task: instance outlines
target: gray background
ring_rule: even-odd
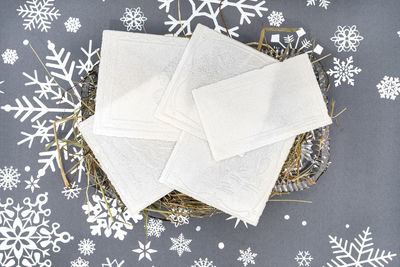
[[[168,222],[163,222],[167,230],[158,238],[150,237],[151,247],[159,251],[152,254],[153,262],[143,259],[138,263],[138,255],[131,250],[138,248],[138,241],[145,242],[143,220],[138,222],[123,241],[105,236],[92,236],[83,209],[84,195],[68,201],[61,193],[63,184],[57,167],[54,173],[49,169],[39,182],[40,188],[33,193],[25,188],[25,180],[36,176],[41,166],[38,153],[44,150],[45,143],[34,142],[29,149],[27,144],[16,145],[23,137],[20,132],[32,132],[32,124],[29,119],[23,122],[13,118],[15,112],[10,113],[0,110],[0,169],[11,165],[21,173],[19,186],[11,190],[0,190],[0,203],[4,203],[7,197],[11,197],[17,203],[27,196],[32,198],[41,193],[48,192],[49,200],[46,206],[52,210],[50,220],[61,223],[61,230],[69,232],[75,239],[66,244],[61,244],[61,253],[49,252],[53,266],[70,266],[70,262],[80,256],[90,262],[89,266],[101,266],[106,257],[125,261],[124,266],[190,266],[199,258],[208,258],[216,266],[244,266],[237,260],[240,251],[249,248],[257,254],[254,266],[298,266],[294,258],[299,251],[309,250],[314,259],[309,266],[324,266],[333,256],[328,235],[341,237],[350,241],[369,226],[371,230],[375,249],[379,248],[398,254],[400,249],[399,161],[400,157],[399,96],[396,100],[380,99],[376,86],[385,75],[400,77],[400,36],[399,1],[333,1],[326,10],[317,6],[306,6],[306,0],[286,1],[271,0],[263,5],[269,9],[261,18],[257,16],[251,19],[251,24],[239,24],[239,14],[233,9],[225,9],[224,14],[229,26],[239,26],[240,41],[257,41],[262,21],[268,25],[267,15],[273,10],[282,12],[285,19],[282,27],[303,27],[310,37],[315,36],[325,52],[333,55],[322,62],[328,69],[333,67],[333,56],[342,60],[353,55],[355,65],[362,69],[361,73],[355,76],[355,87],[344,84],[330,89],[330,97],[336,100],[336,111],[348,108],[339,118],[340,128],[331,126],[331,166],[314,187],[282,198],[310,200],[312,204],[281,202],[268,203],[258,226],[246,228],[241,222],[235,229],[233,220],[225,220],[229,216],[224,214],[202,219],[190,219],[190,223],[176,228]],[[126,7],[140,7],[147,19],[145,26],[148,33],[168,34],[167,14],[157,1],[97,0],[58,0],[54,3],[62,16],[51,23],[51,29],[47,32],[23,30],[22,19],[15,10],[26,1],[1,0],[0,5],[0,53],[8,48],[17,50],[19,58],[14,65],[0,63],[0,81],[5,81],[0,87],[4,94],[0,94],[0,107],[8,104],[15,105],[14,99],[24,96],[32,99],[36,86],[24,86],[27,81],[22,72],[32,75],[35,69],[40,77],[44,77],[45,72],[29,47],[22,44],[26,38],[43,58],[48,55],[47,40],[51,40],[58,49],[64,47],[75,61],[82,55],[80,48],[86,47],[90,38],[97,49],[101,43],[101,33],[104,29],[125,30],[120,19]],[[364,38],[355,52],[338,52],[331,39],[339,25],[355,25]],[[176,237],[181,233],[192,241],[190,245],[191,253],[184,253],[180,258],[175,251],[170,251],[170,237]],[[79,255],[78,244],[82,238],[91,238],[96,245],[95,254],[88,256]],[[77,33],[65,32],[64,22],[70,17],[79,17],[82,26]],[[400,266],[399,256],[395,256],[388,266]],[[172,3],[169,13],[177,18],[176,3]],[[182,14],[190,14],[189,6],[183,1]],[[205,18],[197,21],[211,26],[210,21]],[[220,241],[225,244],[224,250],[217,247]],[[30,172],[23,171],[25,166],[31,166]],[[290,220],[283,220],[286,214],[290,215]],[[302,226],[302,220],[307,220],[307,226]],[[194,231],[199,224],[201,231]],[[131,64],[145,64],[138,61]],[[5,253],[0,246],[0,254]],[[86,183],[84,178],[81,187]]]

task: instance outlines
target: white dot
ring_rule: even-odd
[[[194,229],[198,232],[201,230],[201,226],[198,226]]]
[[[29,44],[29,40],[24,39],[26,40],[23,41],[23,43],[25,46]]]
[[[24,170],[27,172],[31,171],[30,170],[30,166],[25,166]]]
[[[218,244],[218,248],[221,249],[225,248],[224,247],[224,243],[223,242],[219,242]]]
[[[350,226],[351,225],[347,224],[344,226],[348,229]]]
[[[290,218],[290,216],[289,215],[285,215],[284,218],[285,220],[289,220]]]
[[[302,223],[303,226],[306,226],[307,225],[307,221],[303,220]]]

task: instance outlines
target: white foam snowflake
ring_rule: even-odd
[[[234,226],[235,230],[236,228],[239,224],[241,221],[245,226],[247,229],[248,227],[247,223],[241,220],[240,219],[233,216],[231,216],[225,219],[226,220],[232,220],[236,219]]]
[[[81,239],[78,245],[78,249],[80,252],[82,254],[86,256],[86,255],[90,255],[93,254],[96,249],[95,250],[95,245],[93,241],[94,240],[87,239],[83,239],[82,241]]]
[[[71,60],[71,52],[65,52],[64,48],[57,50],[55,44],[49,41],[47,46],[49,54],[46,58],[45,65],[52,75],[63,88],[72,88],[70,96],[62,90],[53,79],[46,76],[40,80],[37,70],[33,70],[33,76],[23,72],[23,76],[28,79],[24,86],[33,86],[35,95],[31,99],[25,96],[15,99],[16,105],[7,104],[0,107],[0,109],[9,112],[15,112],[14,118],[19,120],[21,123],[30,118],[29,121],[33,130],[30,132],[21,131],[22,139],[17,143],[18,145],[27,144],[29,149],[35,141],[42,144],[48,144],[54,136],[53,125],[54,121],[60,119],[62,114],[72,114],[72,112],[80,107],[79,99],[71,100],[71,95],[79,95],[78,86],[73,82],[79,80],[78,75],[86,74],[98,61],[97,53],[98,49],[92,49],[92,42],[90,39],[88,49],[82,48],[81,49],[85,56],[77,65],[75,61]],[[57,164],[59,164],[56,144],[53,144],[48,150],[39,152],[39,164],[43,165],[38,171],[37,178],[42,177],[49,169],[55,173]],[[79,159],[83,153],[82,149],[70,148],[67,143],[60,141],[59,143],[61,147],[74,152],[76,156],[71,156],[65,151],[62,159],[78,162],[78,167],[73,173],[78,172],[77,181],[80,182],[82,176],[85,172],[83,161]],[[69,139],[73,138],[75,129],[71,128],[62,135],[63,139]],[[57,124],[59,130],[64,131],[65,124]]]
[[[179,238],[173,238],[171,237],[170,239],[172,243],[172,246],[168,249],[177,251],[178,256],[180,257],[185,252],[191,252],[189,245],[190,244],[192,240],[190,239],[185,239],[183,235],[183,233],[182,233],[177,237]]]
[[[79,258],[75,259],[77,260],[71,261],[71,267],[89,267],[89,261],[87,261],[83,259],[80,256]]]
[[[331,41],[333,41],[338,50],[338,52],[349,52],[351,51],[356,52],[357,48],[360,44],[360,40],[361,41],[364,39],[360,34],[358,30],[356,25],[352,25],[354,26],[337,26],[337,29],[333,37],[330,38]]]
[[[182,9],[180,21],[179,17],[175,17],[169,13],[171,4],[174,3],[178,9],[178,0],[158,0],[160,3],[159,9],[165,8],[165,12],[168,13],[168,20],[164,24],[169,26],[168,30],[177,36],[184,33],[188,35],[192,34],[194,27],[197,23],[199,18],[209,19],[217,32],[226,32],[226,29],[220,18],[219,9],[221,1],[219,0],[203,0],[199,1],[189,0],[190,7]],[[263,13],[268,11],[268,8],[264,6],[266,0],[223,0],[221,6],[221,10],[228,9],[236,9],[240,14],[239,24],[241,25],[245,22],[250,25],[251,19],[257,15],[261,18],[264,14]],[[240,36],[237,32],[240,26],[235,26],[228,29],[230,35],[234,37]],[[190,13],[185,13],[184,10],[190,10]]]
[[[203,258],[199,258],[199,259],[194,261],[194,265],[191,265],[191,267],[215,267],[217,266],[213,265],[213,261],[209,261],[208,258],[202,259]]]
[[[90,201],[86,204],[81,207],[88,215],[87,222],[91,223],[90,227],[92,235],[96,235],[101,236],[103,232],[106,237],[110,237],[113,233],[113,237],[122,240],[126,237],[127,231],[133,229],[132,221],[136,223],[144,218],[141,214],[137,214],[133,217],[129,215],[127,211],[122,212],[121,208],[118,204],[116,199],[106,197],[107,203],[105,201],[103,197],[97,194],[93,194],[92,199],[93,203]],[[108,213],[107,205],[114,219],[114,223]]]
[[[329,235],[330,242],[335,258],[330,260],[326,266],[331,267],[335,267],[366,266],[367,263],[369,267],[370,266],[383,266],[393,259],[397,254],[378,249],[374,249],[371,234],[369,227],[356,237],[354,238],[354,242],[349,242],[338,237]]]
[[[40,188],[40,185],[39,187],[38,183],[40,179],[41,178],[33,178],[32,174],[30,178],[30,179],[25,180],[26,185],[25,188],[26,189],[30,189],[33,194],[34,192],[34,190]]]
[[[347,82],[348,85],[350,85],[354,86],[354,76],[360,73],[361,69],[360,68],[353,65],[354,61],[352,55],[344,60],[346,61],[342,61],[334,56],[333,61],[334,65],[333,69],[329,69],[327,72],[330,76],[333,76],[335,80],[334,81],[335,87],[336,87],[342,84],[342,82]]]
[[[270,15],[267,17],[270,25],[279,27],[285,20],[282,14],[282,12],[272,11]]]
[[[149,259],[147,260],[152,261],[151,254],[157,252],[157,250],[153,249],[150,248],[151,244],[151,241],[148,241],[145,245],[139,241],[138,240],[139,248],[132,250],[134,252],[139,254],[139,256],[138,261],[139,261],[144,258]]]
[[[310,264],[313,259],[309,251],[299,251],[295,258],[294,258],[296,262],[297,262],[299,266],[310,266]]]
[[[400,78],[398,77],[394,77],[384,76],[384,77],[376,86],[380,95],[381,98],[392,99],[390,100],[395,100],[397,96],[400,92]]]
[[[127,29],[127,31],[131,31],[137,30],[141,31],[143,29],[145,21],[147,21],[147,19],[142,12],[140,7],[136,7],[138,8],[125,8],[125,11],[123,15],[120,19],[123,23],[123,24]]]
[[[165,231],[165,227],[163,225],[162,221],[159,219],[150,218],[147,223],[147,232],[148,236],[154,236],[158,238],[162,235],[160,234]]]
[[[169,216],[170,221],[177,227],[185,224],[189,224],[189,216],[185,214],[189,214],[189,210],[185,209],[178,207],[180,208],[172,208],[171,211],[172,212]]]
[[[68,199],[66,200],[71,199],[78,198],[79,194],[82,189],[77,185],[75,181],[70,185],[69,189],[68,187],[64,187],[64,191],[63,189],[62,194]]]
[[[252,252],[250,247],[246,250],[239,250],[240,255],[237,259],[237,260],[242,262],[244,266],[246,266],[250,263],[251,264],[255,264],[255,260],[254,260],[257,255],[257,253]]]
[[[119,262],[115,259],[111,262],[109,258],[107,256],[106,261],[106,263],[104,263],[103,262],[102,267],[122,267],[122,265],[126,262],[123,260],[120,262]]]
[[[76,33],[81,27],[81,24],[79,18],[69,17],[70,18],[66,21],[64,23],[67,33],[68,32]]]
[[[319,4],[317,5],[320,7],[324,8],[326,10],[331,2],[332,1],[326,0],[318,0]],[[307,0],[306,2],[306,6],[316,6],[317,3],[316,2],[317,0]]]
[[[51,27],[51,22],[58,19],[60,15],[59,11],[54,5],[54,0],[27,0],[25,4],[20,6],[17,10],[18,11],[18,15],[24,18],[23,25],[25,30],[31,30],[36,28],[42,31],[47,32]]]
[[[49,217],[51,213],[51,209],[44,209],[45,204],[48,202],[48,193],[43,194],[38,194],[34,200],[28,197],[25,198],[22,203],[15,205],[12,198],[7,198],[4,203],[0,202],[0,266],[24,266],[28,267],[41,266],[51,266],[50,252],[58,253],[61,249],[58,243],[67,243],[74,238],[67,232],[58,232],[60,228],[60,223],[50,223]]]
[[[2,53],[2,57],[4,64],[8,64],[13,65],[18,59],[19,58],[16,50],[11,49],[7,49]]]
[[[18,169],[14,169],[13,166],[8,167],[6,166],[2,169],[0,169],[0,188],[3,188],[3,190],[12,190],[12,189],[17,187],[18,183],[20,183],[20,179],[19,178],[21,174],[18,171]]]

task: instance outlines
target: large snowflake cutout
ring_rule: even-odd
[[[329,0],[307,0],[306,2],[306,6],[316,6],[317,2],[318,1],[318,6],[324,8],[326,11],[328,7],[331,2]]]
[[[150,236],[154,236],[158,238],[162,235],[160,234],[165,231],[165,227],[163,225],[162,220],[158,219],[150,218],[147,223],[147,235]]]
[[[270,15],[267,17],[270,25],[273,26],[279,27],[285,20],[282,14],[282,12],[272,11]]]
[[[136,8],[126,8],[124,13],[120,20],[127,29],[127,31],[131,31],[137,30],[141,31],[143,29],[145,21],[147,21],[147,19],[144,15],[139,6]]]
[[[93,241],[94,240],[87,239],[83,239],[82,241],[81,239],[78,245],[78,249],[80,252],[82,254],[86,256],[86,255],[90,255],[93,254],[96,249],[95,250],[95,245]]]
[[[209,261],[208,258],[202,259],[203,258],[199,258],[199,259],[194,261],[194,265],[190,266],[193,267],[215,267],[217,266],[213,265],[213,261]]]
[[[1,57],[2,55],[3,62],[4,64],[8,64],[13,65],[18,59],[19,58],[16,50],[11,49],[7,49],[2,53]]]
[[[384,250],[380,251],[380,249],[374,249],[371,234],[369,227],[356,237],[354,238],[354,242],[349,242],[338,237],[329,235],[330,242],[335,258],[328,262],[326,266],[331,267],[357,267],[366,266],[367,263],[370,266],[383,266],[393,259],[396,255],[395,253],[387,252]]]
[[[130,216],[127,211],[122,212],[121,208],[118,204],[116,199],[106,197],[107,203],[105,201],[103,197],[97,194],[93,194],[92,196],[93,204],[90,200],[89,202],[81,207],[88,215],[87,222],[91,223],[90,227],[92,235],[96,235],[100,236],[104,233],[105,237],[110,237],[113,233],[113,237],[120,240],[124,239],[127,233],[126,229],[127,230],[133,229],[133,225],[128,221],[132,220],[136,223],[144,218],[141,214],[137,214],[133,217]],[[108,213],[107,204],[112,216],[113,216],[114,222]]]
[[[390,100],[395,100],[397,96],[400,92],[400,81],[399,77],[394,77],[384,76],[384,77],[380,82],[380,83],[376,85],[377,88],[381,98],[392,99]]]
[[[69,32],[76,33],[81,27],[80,21],[79,18],[69,17],[69,18],[64,24],[67,32]]]
[[[178,9],[178,0],[158,0],[160,3],[159,9],[165,8],[166,13],[168,13],[168,20],[164,24],[169,26],[168,30],[177,36],[184,33],[188,35],[192,34],[193,28],[197,23],[199,18],[204,18],[210,20],[217,32],[226,32],[226,29],[221,20],[219,12],[221,3],[221,10],[226,9],[235,9],[240,15],[239,23],[241,26],[245,22],[249,24],[251,23],[251,19],[257,15],[262,18],[263,12],[267,12],[269,9],[264,6],[265,2],[264,0],[225,0],[221,2],[220,0],[189,0],[190,7],[182,8],[182,10],[192,10],[189,14],[182,13],[181,21],[179,17],[175,17],[169,14],[171,4],[175,3]],[[240,36],[237,32],[240,26],[235,26],[228,29],[230,35],[236,37]]]
[[[246,250],[239,250],[240,255],[237,259],[237,260],[242,262],[244,266],[246,266],[250,263],[251,264],[255,264],[255,260],[254,260],[257,255],[257,253],[252,252],[250,247]]]
[[[118,262],[115,258],[112,262],[107,256],[106,261],[106,263],[104,263],[103,262],[102,267],[122,267],[122,265],[126,262],[123,260],[120,262]]]
[[[354,76],[360,73],[361,69],[357,67],[354,67],[353,63],[353,57],[351,56],[347,58],[346,57],[346,61],[339,61],[341,60],[335,57],[334,56],[333,62],[335,65],[333,68],[328,70],[327,73],[335,78],[334,82],[335,86],[336,87],[342,84],[342,82],[347,82],[348,85],[350,85],[354,86]]]
[[[150,248],[151,244],[151,241],[147,242],[145,246],[142,242],[138,241],[139,247],[139,248],[132,250],[134,252],[139,254],[138,262],[144,258],[149,259],[147,260],[152,261],[151,254],[157,252],[157,250],[153,249]]]
[[[89,267],[89,261],[87,261],[83,259],[80,256],[79,258],[75,259],[77,260],[71,261],[71,267]]]
[[[60,15],[59,11],[54,5],[54,0],[27,0],[25,4],[17,9],[18,15],[25,19],[24,20],[23,25],[25,30],[31,30],[36,28],[42,31],[47,32],[51,27],[51,22],[57,19]]]
[[[310,266],[310,264],[313,259],[309,251],[299,251],[295,258],[294,258],[298,264],[298,266]]]
[[[337,29],[334,35],[330,40],[333,41],[338,50],[338,52],[349,52],[351,51],[356,52],[358,47],[360,43],[364,38],[362,37],[357,29],[357,28],[356,24],[352,26],[337,26]]]
[[[39,266],[51,266],[51,260],[49,259],[50,251],[56,253],[61,251],[59,243],[67,243],[74,238],[67,232],[59,232],[60,224],[55,222],[50,224],[49,217],[51,213],[51,209],[43,209],[48,200],[48,193],[38,194],[33,202],[29,197],[24,198],[22,206],[19,202],[16,206],[13,206],[14,202],[12,198],[7,198],[5,203],[0,202],[0,266],[24,266],[28,267]]]
[[[169,249],[170,250],[176,250],[179,257],[185,252],[191,252],[189,245],[190,244],[192,240],[190,239],[185,239],[183,235],[183,233],[181,233],[178,238],[170,238],[172,245]]]
[[[3,188],[3,190],[7,190],[5,189],[11,190],[17,187],[18,183],[20,183],[20,179],[19,178],[21,174],[18,171],[18,169],[14,169],[13,166],[8,167],[6,166],[2,169],[0,169],[0,188]]]

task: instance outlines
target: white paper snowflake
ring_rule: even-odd
[[[111,262],[109,258],[107,256],[106,261],[106,263],[104,263],[103,262],[102,267],[122,267],[122,265],[126,262],[123,260],[120,262],[119,262],[115,259]]]
[[[38,183],[40,179],[41,178],[33,178],[32,174],[30,178],[30,179],[25,180],[26,185],[25,188],[26,189],[30,189],[33,194],[34,192],[34,190],[40,188],[40,185],[39,187]]]
[[[3,204],[0,200],[0,266],[24,266],[28,267],[41,266],[51,266],[50,252],[58,253],[61,249],[59,243],[67,243],[74,238],[67,232],[59,232],[60,224],[55,222],[50,223],[49,217],[51,213],[51,209],[43,209],[48,200],[48,193],[36,195],[36,199],[32,200],[27,196],[22,203],[14,204],[13,198],[7,198]]]
[[[80,256],[79,258],[75,259],[77,260],[71,261],[71,267],[89,267],[89,261],[87,261],[83,259]]]
[[[95,249],[95,245],[93,241],[94,240],[87,239],[83,239],[82,241],[81,239],[78,245],[78,249],[80,252],[82,254],[86,256],[86,255],[90,255],[94,253]]]
[[[202,259],[203,258],[199,258],[199,259],[194,261],[194,265],[191,265],[191,267],[215,267],[217,266],[213,265],[213,261],[209,261],[208,258]]]
[[[143,29],[145,21],[147,21],[147,19],[142,12],[140,7],[136,7],[138,8],[125,8],[125,11],[123,15],[120,19],[123,23],[123,24],[127,29],[127,31],[131,31],[137,30],[141,31]]]
[[[356,25],[352,25],[354,26],[337,26],[337,29],[333,37],[330,38],[331,41],[333,41],[338,50],[338,52],[349,52],[351,51],[356,52],[357,48],[360,44],[360,40],[361,41],[364,39],[360,34],[358,30]]]
[[[67,199],[67,200],[71,199],[78,198],[79,194],[82,189],[77,185],[75,181],[70,185],[69,189],[68,187],[64,187],[64,191],[63,189],[62,193]]]
[[[245,226],[247,229],[248,227],[247,223],[241,220],[240,219],[233,216],[231,216],[225,219],[226,220],[232,220],[236,219],[234,226],[235,230],[236,228],[239,224],[241,221]]]
[[[38,29],[42,31],[47,32],[51,27],[51,22],[58,19],[60,15],[59,11],[54,5],[54,0],[27,0],[25,4],[20,6],[17,10],[18,11],[18,15],[24,18],[23,23],[24,29],[27,30]]]
[[[328,0],[318,0],[319,4],[317,5],[320,7],[324,8],[326,10],[331,2]],[[306,6],[316,6],[316,2],[317,0],[306,0]]]
[[[177,9],[178,7],[178,0],[158,0],[160,3],[159,9],[165,8],[165,12],[168,13],[168,20],[163,24],[170,26],[168,30],[177,36],[184,33],[188,35],[192,34],[195,26],[200,18],[208,19],[213,24],[214,28],[217,32],[226,32],[226,29],[220,18],[219,12],[220,0],[206,0],[196,1],[192,0],[188,1],[188,6],[181,11],[190,10],[190,13],[183,13],[180,21],[178,16],[169,15],[171,3],[175,3]],[[264,5],[266,0],[222,0],[221,10],[227,9],[232,10],[234,9],[240,13],[239,23],[241,26],[245,22],[250,25],[251,19],[257,15],[262,18],[264,12],[269,11]],[[235,26],[228,29],[230,35],[234,37],[240,36],[237,32],[240,26]]]
[[[334,81],[335,87],[336,87],[342,84],[342,82],[347,82],[348,85],[350,85],[354,86],[354,76],[360,73],[361,69],[353,65],[354,61],[352,55],[344,60],[346,61],[342,61],[334,56],[333,61],[334,65],[333,69],[330,69],[326,72],[331,76],[333,76],[335,80]]]
[[[257,255],[257,253],[254,253],[252,252],[250,247],[246,250],[239,250],[240,255],[237,259],[237,260],[242,262],[244,266],[246,266],[250,263],[251,264],[255,264],[255,260],[254,260]]]
[[[371,234],[369,227],[356,237],[354,238],[354,242],[349,242],[338,237],[329,235],[330,242],[335,258],[330,260],[326,266],[331,267],[348,267],[352,266],[356,267],[367,266],[383,266],[393,259],[397,254],[378,249],[374,249]]]
[[[285,20],[282,14],[282,12],[272,11],[270,15],[267,17],[270,25],[279,27]]]
[[[169,216],[170,221],[177,227],[185,224],[189,224],[189,216],[185,214],[189,214],[189,210],[181,208],[172,208],[171,211],[172,212]]]
[[[294,258],[298,264],[298,266],[310,266],[310,264],[313,259],[309,251],[299,251],[295,258]]]
[[[53,79],[45,75],[43,79],[40,79],[36,70],[33,70],[33,76],[23,72],[23,76],[28,79],[24,86],[32,86],[35,94],[31,99],[25,96],[15,99],[16,105],[7,104],[0,107],[3,110],[7,112],[15,112],[14,118],[19,120],[21,123],[30,118],[29,123],[31,122],[32,132],[21,131],[22,139],[17,143],[18,145],[27,144],[29,149],[34,142],[45,144],[49,143],[54,137],[53,126],[54,121],[60,119],[62,114],[71,114],[74,110],[79,108],[80,104],[78,99],[71,100],[71,96],[66,93],[57,85]],[[53,42],[48,41],[48,48],[50,55],[46,56],[45,64],[51,74],[63,88],[72,88],[71,95],[79,95],[79,91],[75,82],[79,79],[78,75],[85,75],[90,69],[94,65],[98,63],[97,49],[92,49],[92,42],[90,39],[88,49],[82,48],[81,49],[85,56],[77,65],[75,61],[71,60],[71,53],[62,48],[58,50]],[[56,165],[59,165],[56,144],[53,144],[48,150],[39,152],[39,163],[43,165],[38,171],[37,178],[44,176],[49,169],[54,172],[56,171]],[[65,142],[59,141],[60,146],[76,153],[75,157],[71,157],[66,151],[63,156],[64,160],[68,160],[79,162],[78,167],[72,174],[78,171],[77,180],[80,183],[82,175],[85,173],[83,162],[78,156],[84,154],[82,150],[74,151],[75,147],[71,148]],[[63,135],[63,139],[69,139],[73,138],[75,129],[71,128]],[[58,124],[58,130],[64,130],[65,124]]]
[[[132,221],[136,223],[144,218],[141,214],[137,214],[133,217],[130,216],[127,211],[122,212],[121,208],[118,204],[116,199],[106,197],[107,205],[102,195],[94,194],[92,196],[92,202],[88,200],[88,204],[83,205],[82,208],[88,216],[87,222],[91,223],[90,227],[92,235],[96,235],[101,236],[103,232],[106,237],[110,237],[113,233],[113,237],[120,240],[124,239],[127,233],[126,229],[127,230],[133,229]],[[113,223],[112,218],[108,214],[107,203],[114,220]]]
[[[189,245],[190,244],[192,240],[190,239],[185,239],[183,235],[183,233],[182,233],[177,237],[179,238],[173,238],[171,237],[170,239],[172,243],[172,246],[168,249],[177,251],[178,256],[180,257],[185,252],[191,252]]]
[[[69,18],[64,24],[67,32],[69,32],[76,33],[81,27],[80,21],[79,18],[69,17]]]
[[[160,234],[165,231],[165,227],[163,225],[162,221],[159,219],[150,218],[147,223],[147,232],[148,236],[154,236],[158,238],[162,235]]]
[[[18,169],[14,169],[13,166],[8,167],[6,166],[2,169],[0,169],[0,188],[3,188],[3,190],[12,190],[13,188],[17,188],[18,183],[20,183],[20,179],[19,178],[21,174],[18,171]]]
[[[149,255],[158,251],[150,248],[151,244],[151,241],[148,241],[145,245],[139,241],[138,240],[139,248],[132,250],[134,252],[139,254],[139,256],[138,261],[139,261],[144,258],[149,259],[147,260],[152,261],[151,255]]]
[[[398,95],[399,95],[400,91],[400,78],[398,77],[394,77],[384,76],[384,77],[380,82],[380,83],[376,85],[377,88],[381,98],[395,100]]]
[[[19,58],[16,50],[11,49],[7,49],[2,53],[2,57],[4,64],[8,64],[13,65],[18,59]]]

